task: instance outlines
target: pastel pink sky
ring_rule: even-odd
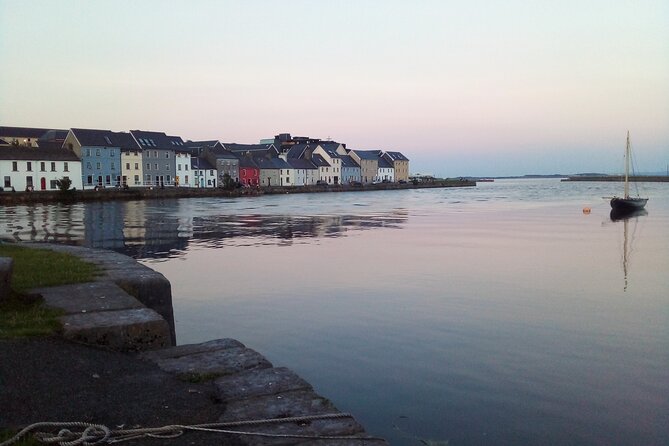
[[[620,171],[626,130],[631,131],[640,171],[665,171],[669,162],[669,1],[472,1],[98,1],[66,1],[0,0],[0,125],[64,128],[75,127],[158,130],[188,138],[250,143],[282,132],[334,139],[354,148],[374,148],[403,151],[412,161],[412,171],[451,176]]]

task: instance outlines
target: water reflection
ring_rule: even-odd
[[[68,205],[58,204],[6,207],[0,215],[0,230],[4,239],[19,241],[40,241],[82,245],[95,248],[112,249],[136,258],[164,258],[181,256],[189,246],[207,247],[265,245],[288,245],[320,238],[333,238],[346,236],[348,231],[381,228],[402,228],[408,218],[407,210],[400,209],[341,215],[288,215],[272,213],[248,213],[248,207],[235,212],[222,213],[216,212],[216,207],[194,200],[156,200],[152,201],[107,202]]]
[[[623,291],[626,292],[628,288],[629,268],[630,258],[633,251],[633,246],[638,227],[639,217],[648,215],[648,212],[644,209],[639,209],[631,211],[624,211],[612,209],[610,215],[611,221],[616,222],[622,221],[623,227],[623,240],[621,262],[623,271],[624,283]],[[629,227],[631,220],[633,223],[633,227],[631,233]]]

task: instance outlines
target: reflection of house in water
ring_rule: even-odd
[[[191,243],[214,247],[227,245],[290,244],[311,238],[330,238],[344,236],[347,231],[380,228],[401,228],[408,218],[406,211],[398,210],[387,212],[353,215],[270,215],[256,214],[202,215],[212,210],[197,200],[148,200],[144,201],[113,201],[68,205],[61,204],[6,207],[0,217],[1,238],[20,241],[45,241],[58,243],[79,244],[94,248],[111,249],[136,258],[157,258],[177,256]]]
[[[392,211],[394,212],[365,215],[354,215],[334,216],[330,215],[316,216],[254,215],[226,215],[195,217],[193,221],[194,227],[192,238],[195,243],[202,243],[213,246],[232,244],[236,245],[266,243],[272,240],[279,243],[300,238],[331,237],[342,237],[346,231],[375,228],[398,228],[409,219],[405,211]]]
[[[72,244],[81,244],[84,236],[83,220],[84,216],[84,205],[78,204],[73,205],[57,204],[25,206],[5,206],[0,217],[0,238],[16,241],[33,241]]]
[[[124,247],[124,236],[123,232],[124,224],[124,211],[125,203],[120,201],[110,201],[108,202],[96,202],[88,203],[85,208],[85,245],[89,247],[103,249],[116,249]]]

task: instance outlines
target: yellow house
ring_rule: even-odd
[[[394,168],[394,181],[398,182],[401,181],[408,181],[409,177],[409,159],[399,152],[385,152],[382,156],[385,160],[389,162]]]

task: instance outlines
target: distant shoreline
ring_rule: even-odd
[[[396,183],[365,184],[361,186],[340,185],[289,186],[279,187],[241,188],[230,190],[226,190],[218,188],[187,188],[183,187],[153,188],[132,188],[124,190],[119,188],[107,188],[96,191],[92,190],[73,190],[65,192],[56,191],[12,192],[0,192],[0,205],[14,205],[59,202],[63,203],[88,202],[122,200],[141,200],[154,199],[215,197],[230,198],[282,194],[340,192],[363,192],[368,191],[458,187],[475,187],[477,182],[464,179],[448,179],[429,182],[422,182],[417,184],[409,183],[404,184]]]
[[[583,175],[585,176],[570,176],[561,180],[565,182],[575,181],[604,182],[624,182],[624,175],[589,176]],[[658,176],[630,176],[628,181],[637,182],[669,182],[669,176]]]

